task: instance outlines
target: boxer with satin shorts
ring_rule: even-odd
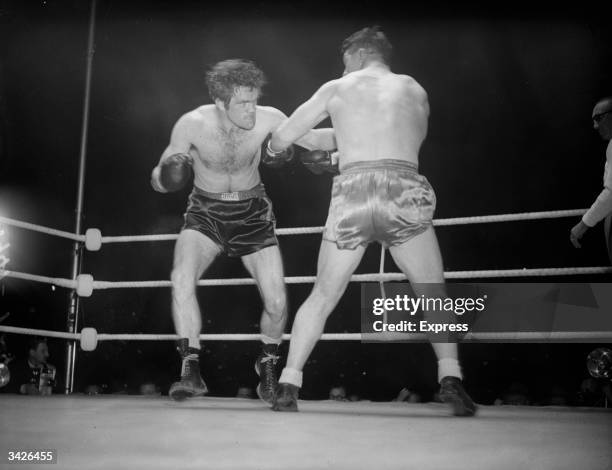
[[[373,241],[379,241],[386,247],[400,245],[425,231],[432,226],[432,218],[435,210],[436,200],[433,189],[425,177],[418,174],[416,165],[402,160],[385,159],[372,162],[358,162],[349,164],[344,167],[341,175],[334,177],[329,213],[322,239],[335,242],[340,249],[354,249],[360,245],[366,245]]]
[[[281,375],[273,409],[279,411],[297,411],[298,391],[302,384],[302,371],[307,359],[323,331],[326,319],[338,303],[369,242],[378,241],[387,246],[396,263],[411,283],[416,296],[446,297],[442,260],[434,230],[431,221],[435,207],[434,192],[425,178],[417,173],[419,149],[427,133],[429,106],[426,92],[412,77],[392,73],[388,65],[392,47],[383,33],[375,27],[358,31],[345,40],[342,47],[345,70],[343,77],[326,83],[273,133],[268,149],[273,153],[281,151],[306,132],[327,117],[331,118],[338,147],[337,158],[340,175],[335,178],[329,213],[321,245],[315,285],[310,295],[298,311],[294,322],[287,364]],[[437,357],[441,399],[451,404],[454,415],[473,416],[477,407],[463,388],[457,343],[431,341]],[[304,162],[310,168],[318,165],[326,170],[334,165],[332,153],[326,159],[318,154]]]

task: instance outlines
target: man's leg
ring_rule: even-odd
[[[275,367],[279,358],[278,347],[281,343],[287,318],[287,300],[283,266],[280,251],[277,245],[273,245],[248,255],[242,257],[244,265],[257,283],[263,304],[263,310],[260,322],[261,339],[263,344],[261,353],[256,361],[255,368],[261,380],[256,389],[259,397],[267,403],[272,403],[277,383],[276,371]]]
[[[181,380],[171,385],[169,395],[176,400],[182,400],[188,397],[204,395],[208,391],[200,376],[199,364],[201,317],[196,295],[196,283],[220,252],[220,248],[209,238],[195,230],[185,229],[180,234],[175,247],[173,268],[171,276],[172,288],[172,311],[175,329],[179,337],[179,349],[182,359]]]
[[[436,235],[434,230],[431,226],[424,232],[400,245],[390,247],[389,250],[395,262],[409,280],[417,297],[422,295],[428,298],[446,298],[446,292],[444,281],[443,263]],[[456,343],[447,343],[433,342],[431,343],[438,360],[438,379],[442,386],[441,395],[445,394],[445,385],[456,387],[455,380],[459,382],[457,393],[463,392],[462,397],[446,396],[446,401],[453,403],[455,414],[462,415],[473,415],[476,409],[474,404],[464,391],[461,385],[462,374],[458,360],[458,348]],[[454,400],[459,398],[463,400]]]
[[[334,242],[323,240],[319,254],[317,276],[312,292],[299,309],[294,320],[287,364],[280,378],[279,395],[276,400],[273,408],[277,411],[297,411],[297,390],[302,386],[302,370],[316,343],[322,334],[326,320],[339,301],[347,286],[351,276],[361,260],[366,247],[360,246],[353,250],[340,250]]]

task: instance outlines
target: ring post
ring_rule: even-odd
[[[96,8],[96,0],[91,0],[87,49],[85,86],[80,147],[77,201],[75,220],[75,234],[81,234],[83,204],[84,184],[89,117],[91,81],[94,50],[94,43]],[[76,353],[76,340],[68,340],[66,349],[65,394],[72,393],[73,387]],[[76,333],[78,323],[79,299],[75,289],[69,293],[69,308],[67,316],[67,332]],[[76,280],[81,268],[83,242],[75,242],[73,251],[72,274],[72,279]]]

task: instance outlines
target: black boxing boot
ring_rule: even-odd
[[[182,363],[181,376],[179,381],[172,384],[169,391],[170,397],[177,401],[182,401],[188,398],[204,395],[208,393],[207,387],[200,375],[199,362],[199,357],[200,349],[188,347],[188,338],[179,339],[177,348],[182,358]]]
[[[259,398],[266,403],[271,405],[274,401],[275,392],[278,385],[276,371],[276,365],[279,359],[277,344],[264,344],[261,353],[255,363],[255,371],[260,378],[260,382],[257,386],[256,391]]]
[[[295,385],[288,383],[284,383],[280,382],[276,390],[272,410],[284,412],[297,412],[298,408],[297,404],[299,388]]]
[[[473,416],[477,410],[477,406],[469,396],[463,387],[461,379],[451,376],[445,376],[440,383],[440,390],[439,395],[442,402],[452,405],[454,416]]]

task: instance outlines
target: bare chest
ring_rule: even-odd
[[[235,173],[258,164],[261,143],[263,139],[258,132],[252,131],[237,131],[225,132],[221,130],[214,129],[206,132],[203,132],[194,139],[193,144],[197,153],[199,160],[204,167],[217,171],[231,173]]]

